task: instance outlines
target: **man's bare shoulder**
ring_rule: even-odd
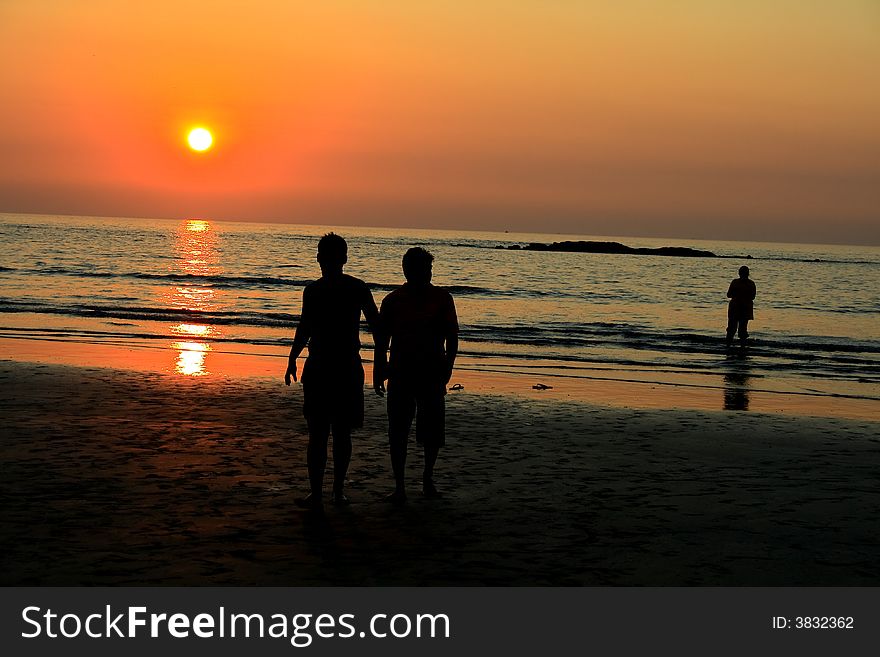
[[[348,285],[355,287],[367,287],[367,284],[362,280],[356,277],[352,276],[348,274],[343,274],[341,278],[344,283]]]
[[[440,298],[451,301],[453,299],[452,295],[447,288],[432,285],[431,287],[435,290],[434,294],[435,294]]]
[[[317,292],[322,290],[335,288],[368,289],[367,284],[362,280],[347,274],[342,274],[341,276],[329,278],[322,277],[306,285],[304,290]]]
[[[385,300],[396,300],[406,296],[406,286],[402,286],[394,289],[385,296]]]
[[[453,295],[445,288],[430,284],[424,287],[414,288],[406,284],[395,289],[385,296],[385,301],[389,300],[393,302],[404,302],[410,300],[423,300],[427,298],[434,299],[451,300]]]

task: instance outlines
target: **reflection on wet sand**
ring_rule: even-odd
[[[202,376],[209,373],[205,366],[205,360],[208,353],[211,349],[210,345],[202,342],[172,342],[171,347],[179,352],[178,353],[175,370],[179,374],[190,376]]]
[[[174,246],[175,262],[174,266],[177,272],[192,276],[204,277],[218,275],[222,272],[217,244],[218,237],[209,221],[192,219],[184,221],[176,232]],[[206,364],[207,355],[212,351],[208,339],[218,337],[220,332],[217,326],[195,323],[179,323],[169,327],[171,333],[182,338],[169,345],[178,353],[173,371],[184,376],[203,376],[210,373]],[[189,311],[204,312],[217,310],[219,303],[219,293],[211,284],[199,281],[169,288],[163,296],[170,307]]]
[[[750,396],[749,381],[753,377],[750,371],[750,366],[747,355],[742,353],[728,355],[727,360],[728,371],[724,374],[724,393],[723,406],[724,410],[749,411]]]

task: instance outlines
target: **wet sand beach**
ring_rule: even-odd
[[[356,434],[348,490],[353,505],[314,517],[294,507],[294,499],[306,490],[306,433],[299,387],[285,388],[278,377],[177,377],[157,372],[6,361],[0,363],[3,474],[0,478],[2,584],[80,585],[877,585],[880,575],[875,536],[880,535],[878,471],[880,464],[880,423],[864,420],[721,411],[645,409],[594,405],[559,398],[476,393],[470,388],[448,395],[448,444],[438,462],[437,483],[446,496],[424,501],[419,494],[421,454],[412,444],[409,464],[410,502],[398,510],[380,500],[391,489],[382,400],[368,393],[365,428]]]

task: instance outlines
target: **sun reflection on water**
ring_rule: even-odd
[[[208,221],[195,219],[191,219],[186,221],[185,225],[185,229],[192,232],[199,232],[206,231],[210,229],[210,224]]]
[[[178,374],[189,376],[203,376],[209,374],[205,364],[206,357],[211,348],[208,344],[201,342],[175,342],[170,346],[178,352],[175,370]]]
[[[174,252],[174,272],[188,276],[197,277],[192,283],[186,282],[167,288],[162,295],[166,303],[172,308],[197,314],[213,312],[220,308],[219,293],[208,278],[222,274],[217,234],[209,220],[191,219],[183,222],[175,233]],[[173,371],[183,376],[203,376],[210,373],[206,365],[207,355],[213,350],[207,339],[219,337],[219,328],[208,323],[182,322],[169,326],[170,334],[184,338],[169,345],[178,353]]]
[[[182,323],[171,327],[172,332],[179,335],[189,336],[206,337],[213,333],[213,327],[206,325],[199,325]]]
[[[189,286],[175,287],[171,301],[175,307],[193,311],[209,311],[215,308],[214,300],[217,292],[211,288],[204,288]]]

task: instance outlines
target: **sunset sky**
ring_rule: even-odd
[[[880,3],[875,0],[625,0],[618,2],[551,0],[357,0],[324,2],[193,0],[3,0],[0,8],[0,211],[152,217],[185,217],[383,226],[465,228],[596,234],[880,244]],[[187,149],[186,132],[196,125],[212,130],[215,145],[203,154]]]

